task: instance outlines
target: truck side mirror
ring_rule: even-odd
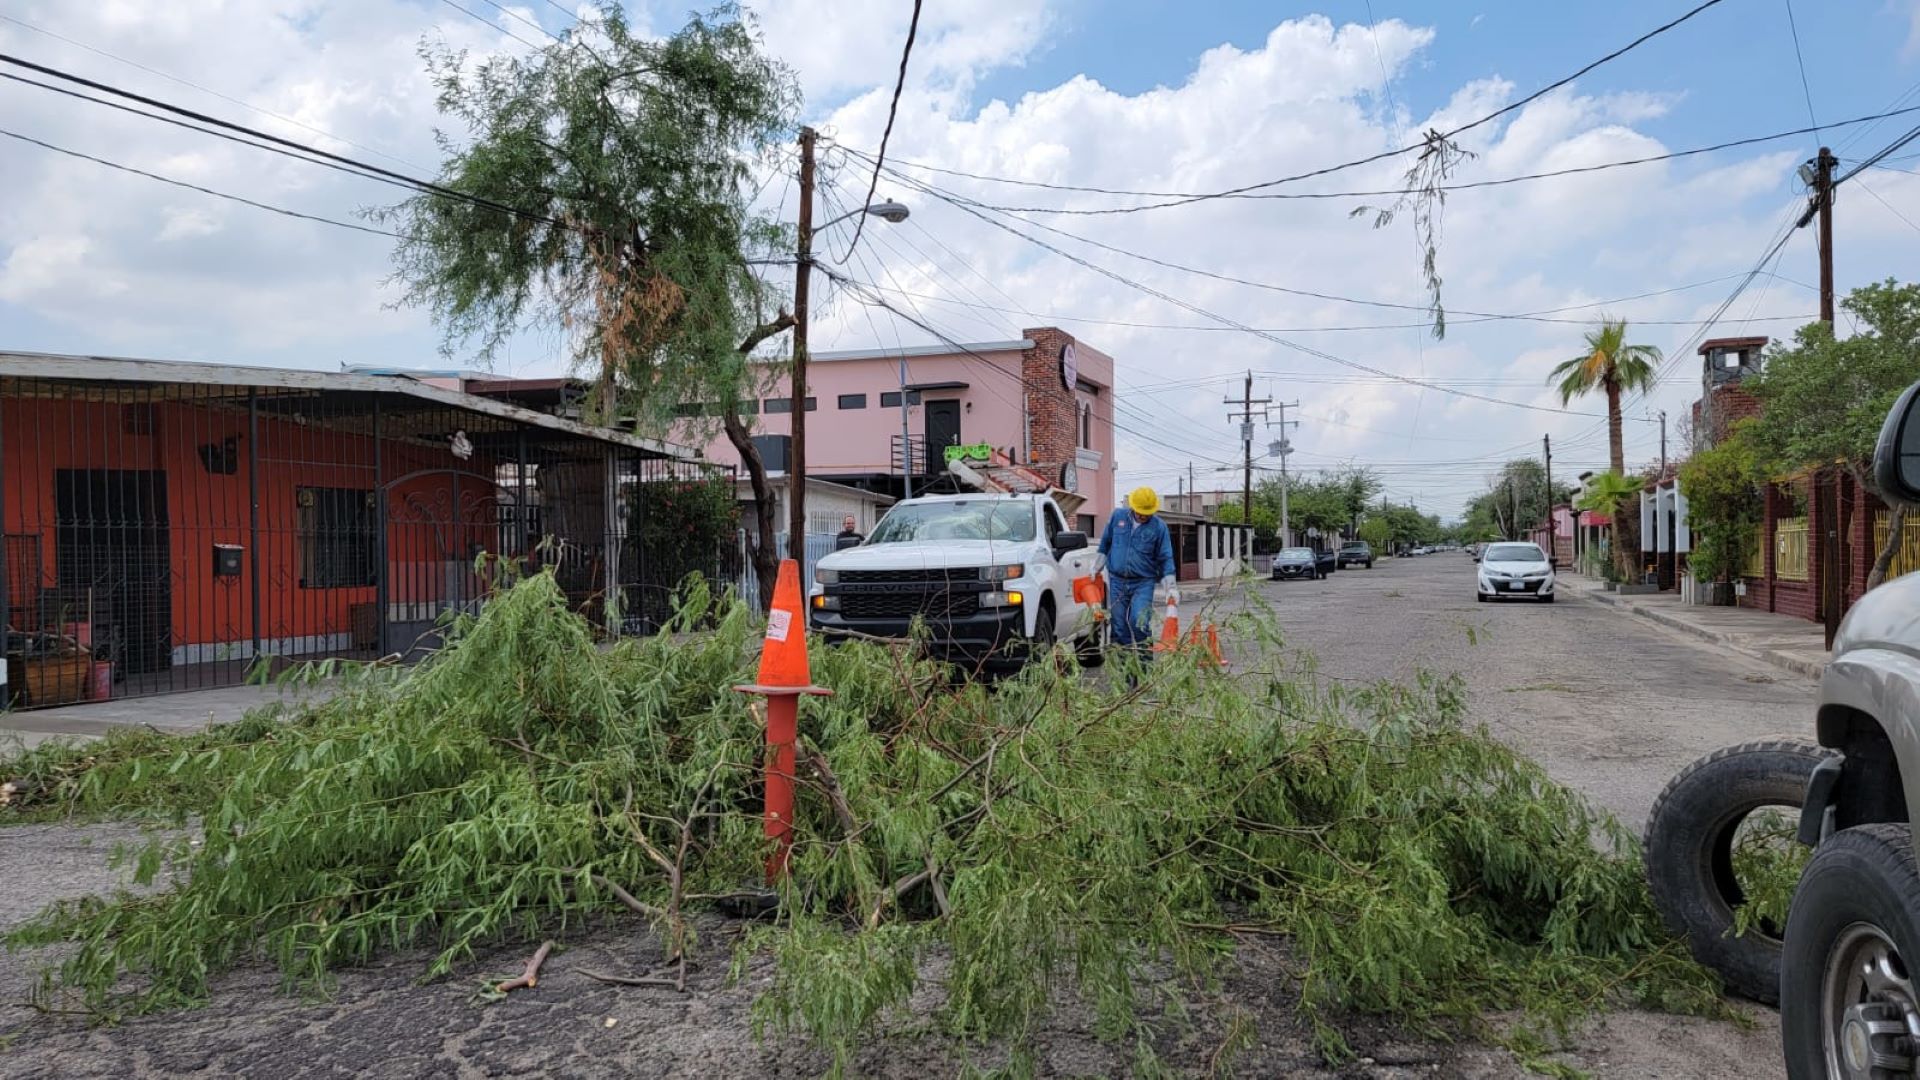
[[[1087,535],[1083,532],[1071,531],[1064,531],[1054,535],[1052,542],[1052,548],[1056,557],[1062,557],[1071,552],[1087,549],[1089,543]]]
[[[1874,457],[1874,475],[1876,484],[1888,498],[1920,503],[1920,383],[1915,383],[1902,394],[1888,415],[1877,442]]]

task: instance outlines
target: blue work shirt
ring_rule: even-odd
[[[1130,509],[1122,508],[1111,517],[1100,540],[1099,551],[1106,559],[1109,573],[1118,578],[1157,580],[1175,575],[1176,569],[1169,530],[1159,516],[1151,516],[1143,521],[1138,520]]]

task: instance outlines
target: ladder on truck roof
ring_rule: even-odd
[[[1014,463],[1001,451],[994,450],[987,461],[970,464],[958,459],[948,462],[947,472],[962,488],[989,493],[1016,494],[1045,494],[1057,504],[1068,521],[1073,521],[1087,501],[1086,497],[1058,486],[1034,469]]]

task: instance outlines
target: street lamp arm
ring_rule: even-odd
[[[895,224],[905,220],[909,215],[909,208],[903,204],[889,201],[856,208],[840,215],[819,226],[815,226],[812,231],[816,234],[863,213],[871,214]]]

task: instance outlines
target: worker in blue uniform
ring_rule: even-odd
[[[1178,603],[1174,586],[1175,564],[1170,534],[1165,522],[1158,517],[1160,501],[1154,489],[1142,486],[1129,494],[1126,507],[1113,513],[1100,539],[1099,549],[1109,581],[1108,596],[1112,644],[1150,656],[1145,647],[1152,639],[1150,623],[1155,583],[1163,586],[1170,602]]]

